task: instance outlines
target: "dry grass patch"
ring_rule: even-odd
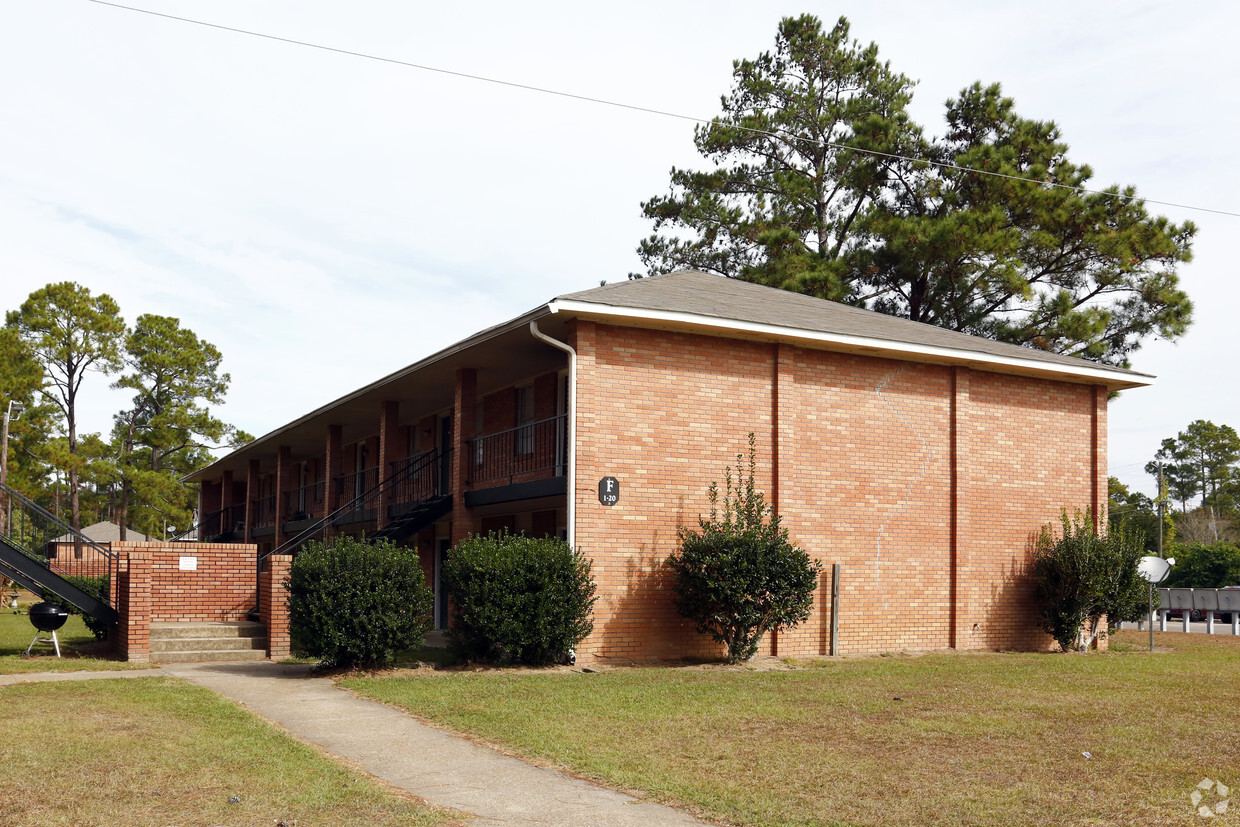
[[[413,713],[620,787],[640,790],[740,825],[888,824],[1190,824],[1199,820],[1188,799],[1195,784],[1206,776],[1240,788],[1240,738],[1235,735],[1235,710],[1240,707],[1240,638],[1161,634],[1165,651],[1151,655],[1140,648],[1143,633],[1120,633],[1114,653],[1077,655],[933,653],[922,656],[825,661],[779,670],[642,668],[609,670],[596,674],[447,673],[349,679],[342,683],[366,695],[407,708]]]
[[[0,689],[0,730],[5,733],[3,771],[0,775],[0,823],[32,825],[252,825],[270,827],[276,823],[351,825],[428,825],[446,823],[447,816],[345,768],[211,692],[174,678],[151,677],[127,680],[102,680],[16,685]]]

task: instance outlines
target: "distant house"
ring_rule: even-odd
[[[73,536],[68,533],[51,539],[48,545],[48,559],[53,570],[60,574],[79,576],[100,576],[109,572],[107,562],[97,550],[88,545],[82,547],[80,558],[76,556],[76,551]],[[83,528],[81,532],[84,537],[106,548],[120,540],[120,526],[110,521],[102,521]],[[127,529],[127,542],[145,542],[149,538],[131,529]]]
[[[835,642],[842,653],[939,648],[1041,648],[1049,641],[1034,625],[1026,567],[1031,536],[1065,509],[1088,508],[1105,517],[1107,492],[1106,431],[1108,393],[1152,383],[1152,377],[1087,361],[981,339],[805,296],[696,272],[681,272],[565,294],[305,414],[191,476],[201,487],[201,540],[241,539],[269,552],[324,515],[335,513],[332,531],[383,535],[417,548],[436,594],[436,624],[448,618],[438,570],[453,544],[469,534],[500,529],[566,537],[592,562],[599,589],[594,632],[577,654],[585,659],[638,660],[718,653],[674,612],[663,561],[676,546],[678,525],[691,525],[707,510],[706,491],[756,433],[760,484],[796,541],[828,566],[809,623],[765,642],[765,651],[782,655],[825,655],[832,646],[831,564],[841,565]],[[384,347],[399,347],[399,331],[374,331]],[[599,491],[604,479],[615,479],[614,501]],[[347,506],[366,491],[373,494],[363,505]]]

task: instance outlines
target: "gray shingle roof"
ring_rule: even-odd
[[[825,334],[866,339],[898,345],[909,345],[975,354],[1040,363],[1061,368],[1113,371],[1121,382],[1126,378],[1131,384],[1148,384],[1149,375],[1063,355],[982,338],[788,291],[695,271],[678,272],[616,283],[560,296],[557,300],[669,313],[678,313]]]

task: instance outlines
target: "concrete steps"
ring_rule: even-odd
[[[157,622],[150,625],[150,658],[155,663],[264,660],[266,656],[266,628],[262,623],[242,622]]]

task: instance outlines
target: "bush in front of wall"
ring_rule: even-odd
[[[401,650],[420,645],[432,624],[433,591],[427,586],[417,551],[384,541],[340,537],[324,542],[309,542],[294,558],[285,586],[288,593],[292,648],[296,654],[317,658],[325,665],[341,667],[388,665]]]
[[[541,665],[567,661],[576,645],[592,632],[592,613],[596,589],[589,562],[578,556],[566,542],[554,538],[537,539],[504,532],[466,538],[451,550],[444,564],[442,578],[454,606],[448,637],[455,652],[466,659]]]
[[[1112,632],[1123,621],[1135,620],[1146,611],[1149,583],[1137,573],[1141,557],[1145,554],[1143,536],[1119,526],[1104,534],[1098,533],[1088,513],[1078,510],[1070,519],[1065,509],[1061,516],[1061,529],[1058,538],[1050,525],[1042,527],[1031,569],[1036,585],[1036,595],[1041,611],[1038,624],[1057,641],[1064,652],[1088,649],[1097,639],[1104,616]]]
[[[740,477],[744,457],[738,454],[735,487],[732,468],[725,469],[726,487],[721,504],[716,483],[709,487],[710,519],[699,519],[698,529],[680,528],[680,549],[666,559],[666,565],[673,571],[677,612],[695,623],[696,630],[727,646],[726,662],[733,664],[754,657],[764,633],[794,627],[808,619],[822,566],[793,542],[755,484],[756,438],[750,433],[747,475]]]

